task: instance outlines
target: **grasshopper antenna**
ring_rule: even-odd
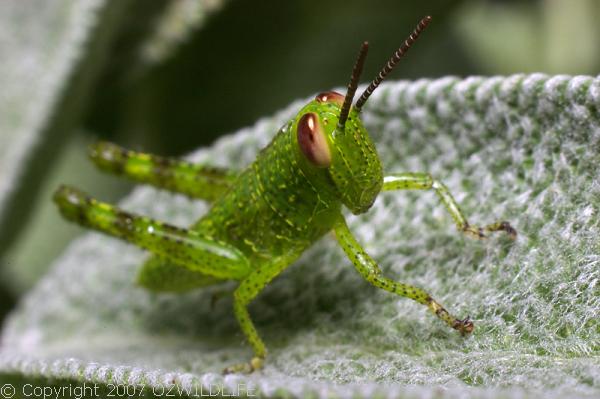
[[[381,70],[374,80],[370,84],[357,101],[355,107],[356,110],[360,112],[361,109],[372,93],[392,70],[399,61],[407,52],[422,32],[429,24],[431,20],[431,16],[426,16],[421,20],[408,38],[404,42],[400,48],[396,51],[387,63]]]
[[[368,42],[364,41],[362,44],[355,64],[351,75],[351,79],[348,85],[347,91],[342,108],[340,112],[338,123],[338,128],[342,130],[344,129],[345,123],[348,117],[351,105],[358,85],[358,81],[362,72],[364,63],[367,55],[368,49]]]

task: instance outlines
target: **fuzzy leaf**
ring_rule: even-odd
[[[322,239],[268,287],[249,308],[270,352],[264,371],[248,376],[220,376],[220,369],[252,355],[235,322],[229,296],[211,307],[211,298],[224,287],[209,288],[182,295],[148,293],[132,283],[145,254],[137,248],[93,232],[76,240],[6,322],[1,339],[0,375],[17,385],[29,381],[47,384],[96,383],[106,391],[112,383],[140,385],[150,397],[172,387],[179,396],[193,396],[195,389],[249,389],[265,397],[287,396],[336,397],[436,397],[444,393],[464,397],[567,397],[600,395],[600,242],[598,166],[600,162],[600,78],[517,74],[510,77],[426,80],[384,84],[364,109],[364,120],[377,145],[386,171],[428,171],[447,184],[473,223],[485,223],[500,219],[510,220],[520,233],[516,242],[500,237],[476,243],[460,235],[432,192],[384,193],[366,215],[348,218],[351,229],[388,276],[423,287],[455,313],[476,320],[474,335],[464,339],[438,321],[420,305],[373,288],[358,275],[331,237]],[[304,103],[299,100],[281,112],[193,154],[191,159],[223,166],[241,167],[250,163],[282,123]],[[147,187],[139,187],[121,204],[123,208],[185,226],[207,210],[207,205]]]

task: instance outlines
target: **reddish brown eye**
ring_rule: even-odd
[[[319,102],[323,103],[324,102],[334,102],[340,104],[338,105],[342,105],[344,101],[344,96],[336,92],[330,91],[328,92],[324,92],[317,95],[315,99]]]
[[[311,163],[318,167],[328,167],[331,163],[331,156],[327,140],[319,122],[318,117],[315,113],[307,113],[302,116],[299,121],[297,127],[297,135],[299,147],[303,153]]]

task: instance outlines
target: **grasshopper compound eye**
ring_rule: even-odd
[[[299,146],[302,152],[311,163],[318,167],[323,168],[329,167],[331,163],[331,155],[325,134],[320,124],[317,114],[313,113],[305,113],[300,119],[297,126],[297,136]]]
[[[333,91],[329,91],[327,92],[323,92],[317,95],[315,99],[319,102],[322,103],[331,102],[336,103],[341,106],[343,104],[344,100],[344,96],[339,93]]]

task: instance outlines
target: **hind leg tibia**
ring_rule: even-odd
[[[251,270],[249,262],[241,252],[233,246],[204,237],[200,233],[193,230],[184,229],[145,217],[126,212],[109,204],[100,202],[74,188],[63,186],[56,191],[53,199],[64,217],[81,225],[124,240],[146,249],[163,258],[187,269],[220,279],[231,279],[240,280],[246,276]]]

